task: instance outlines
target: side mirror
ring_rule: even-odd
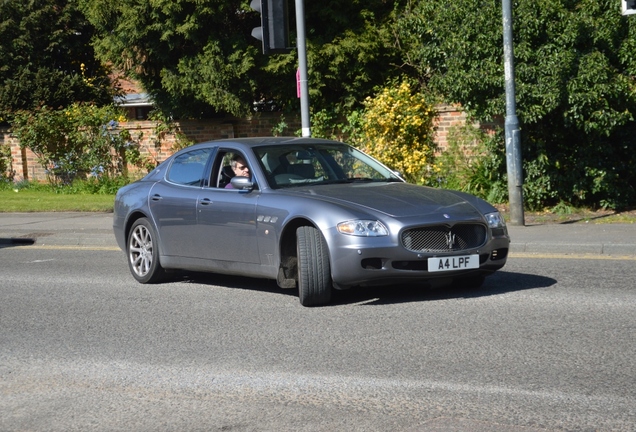
[[[246,191],[250,191],[254,189],[254,184],[248,177],[240,176],[234,176],[230,181],[234,189]]]
[[[391,172],[400,179],[400,180],[405,181],[403,177],[401,172],[394,170]]]

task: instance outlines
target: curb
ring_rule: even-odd
[[[609,244],[587,243],[566,244],[562,243],[557,244],[539,243],[511,243],[510,248],[510,253],[525,253],[534,254],[545,253],[549,254],[594,255],[608,255],[617,256],[636,255],[636,244]]]
[[[593,255],[614,256],[636,256],[636,244],[627,243],[623,244],[590,242],[584,243],[561,243],[556,238],[554,242],[540,241],[515,241],[513,236],[510,246],[510,253],[529,254]],[[110,248],[119,249],[113,234],[86,233],[74,234],[31,233],[27,234],[5,233],[0,233],[0,246],[34,246],[98,248]]]

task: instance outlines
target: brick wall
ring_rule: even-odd
[[[280,121],[280,113],[260,113],[252,117],[243,119],[230,118],[181,121],[176,124],[178,131],[184,135],[187,140],[196,143],[212,140],[221,139],[266,136],[272,136],[272,131]],[[126,127],[131,133],[134,139],[140,142],[141,155],[148,156],[157,163],[163,161],[173,153],[178,139],[175,134],[167,133],[159,137],[156,132],[154,121],[132,121],[127,123],[122,123],[121,127]],[[283,131],[283,136],[293,136],[301,126],[300,119],[286,119],[287,129]]]
[[[259,113],[250,118],[239,119],[229,117],[196,121],[186,121],[178,122],[177,126],[187,139],[196,143],[216,139],[233,138],[257,136],[272,136],[272,130],[281,120],[280,113]],[[168,133],[158,136],[155,129],[156,123],[152,121],[127,121],[119,125],[128,129],[134,138],[140,142],[142,155],[147,156],[157,162],[161,162],[173,153],[177,139],[175,135]],[[7,145],[11,146],[12,162],[12,168],[14,172],[14,180],[46,181],[46,174],[44,167],[38,164],[35,154],[27,149],[21,149],[17,140],[12,136],[7,128],[0,128],[0,145]],[[286,119],[288,129],[283,131],[283,135],[293,136],[301,127],[300,119]]]
[[[36,155],[31,151],[27,149],[21,149],[18,140],[11,135],[7,128],[0,128],[0,145],[9,145],[11,152],[11,159],[9,168],[13,173],[16,181],[27,179],[45,179],[46,177],[44,170],[37,162]],[[6,175],[7,173],[2,173]]]
[[[233,118],[229,117],[196,121],[183,121],[176,124],[187,139],[196,143],[216,139],[251,137],[260,136],[272,136],[272,131],[281,121],[281,113],[259,113],[249,118]],[[173,153],[177,139],[174,134],[164,134],[160,137],[156,134],[154,121],[129,121],[120,125],[129,129],[133,137],[140,141],[142,154],[157,162],[161,162]],[[8,130],[0,128],[0,144],[10,145],[12,156],[12,168],[15,174],[14,178],[17,182],[24,179],[32,181],[46,181],[46,174],[44,168],[37,164],[35,155],[28,149],[21,149],[17,140],[11,136]],[[438,116],[435,123],[435,140],[439,154],[448,148],[448,134],[452,127],[466,124],[466,115],[459,109],[449,105],[437,106]],[[300,118],[293,118],[288,115],[284,117],[288,126],[282,135],[287,136],[292,136],[302,127]]]
[[[438,113],[437,117],[434,123],[435,131],[434,140],[436,144],[436,154],[440,154],[447,150],[449,145],[448,138],[449,133],[453,127],[461,126],[466,123],[466,114],[458,108],[450,105],[441,105],[436,108]]]

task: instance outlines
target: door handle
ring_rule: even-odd
[[[212,201],[208,198],[204,198],[199,201],[201,205],[207,205],[212,204]]]
[[[156,194],[152,196],[151,200],[154,201],[159,201],[163,199],[163,197],[158,194]]]

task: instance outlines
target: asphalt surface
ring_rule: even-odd
[[[32,244],[24,248],[50,248],[46,256],[64,255],[74,265],[58,272],[60,262],[43,259],[37,266],[40,272],[23,281],[20,271],[33,265],[35,258],[2,262],[0,269],[6,267],[4,322],[5,339],[12,342],[3,352],[6,394],[2,401],[10,414],[0,430],[202,430],[201,424],[212,424],[208,429],[401,430],[393,425],[414,425],[425,420],[404,420],[412,413],[428,421],[419,424],[424,431],[634,430],[633,427],[606,427],[631,419],[629,319],[634,305],[621,295],[629,292],[636,257],[636,224],[540,224],[510,228],[512,254],[587,254],[600,259],[614,256],[630,257],[607,271],[617,277],[608,285],[603,275],[594,274],[605,263],[597,263],[595,268],[570,260],[566,270],[560,260],[514,260],[512,268],[500,274],[502,285],[509,288],[471,297],[428,297],[435,301],[387,300],[383,298],[359,302],[383,307],[355,308],[343,301],[338,308],[299,309],[290,295],[243,289],[193,289],[186,281],[175,287],[144,287],[120,272],[105,279],[117,265],[111,260],[97,274],[81,274],[78,281],[65,278],[89,262],[91,253],[73,253],[57,249],[118,249],[112,232],[112,213],[0,213],[0,247]],[[541,429],[542,424],[584,424],[597,426]],[[383,335],[400,335],[376,345]],[[328,327],[329,335],[314,330]]]
[[[522,226],[508,226],[511,242],[510,254],[559,254],[580,255],[585,254],[615,256],[636,256],[636,224],[600,224],[578,222],[574,223],[553,223]],[[118,248],[112,230],[112,213],[46,212],[44,213],[0,213],[0,246],[15,245],[58,246],[96,248]]]

